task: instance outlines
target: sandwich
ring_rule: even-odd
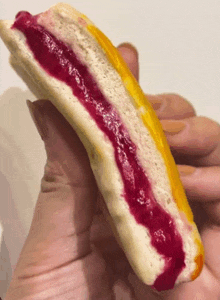
[[[193,280],[198,276],[202,268],[204,255],[201,240],[179,176],[178,171],[159,121],[151,105],[117,50],[103,33],[85,16],[67,4],[59,3],[44,12],[34,16],[24,11],[19,12],[13,21],[0,21],[0,36],[11,53],[10,62],[13,67],[26,83],[37,98],[48,99],[64,116],[76,132],[85,146],[96,181],[104,200],[105,206],[108,212],[108,220],[118,241],[135,273],[146,284],[159,291],[171,289],[177,284]]]

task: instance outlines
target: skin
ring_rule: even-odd
[[[174,156],[179,165],[188,165],[196,167],[195,172],[190,175],[180,175],[198,224],[205,249],[205,265],[199,277],[193,282],[180,285],[173,290],[158,294],[141,282],[133,272],[125,256],[116,241],[109,226],[106,222],[100,209],[100,196],[89,163],[87,155],[83,146],[73,130],[60,114],[48,101],[38,100],[31,107],[32,114],[39,132],[45,144],[47,159],[44,176],[41,185],[41,190],[37,202],[30,231],[22,250],[9,288],[5,300],[23,299],[63,299],[127,299],[141,300],[148,299],[153,300],[162,299],[169,300],[173,299],[178,300],[186,299],[197,300],[209,299],[216,300],[220,298],[220,198],[220,125],[208,118],[196,116],[194,108],[188,101],[178,95],[167,94],[155,96],[147,96],[154,106],[157,101],[162,101],[162,106],[156,111],[160,120],[181,120],[186,124],[186,128],[177,134],[166,134]],[[138,79],[138,53],[131,45],[123,44],[119,49],[135,77]]]

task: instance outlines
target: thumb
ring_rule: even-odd
[[[132,73],[138,82],[139,78],[139,66],[138,57],[138,53],[135,47],[132,45],[128,43],[124,43],[118,46],[118,50],[122,56],[129,68]]]
[[[86,152],[81,142],[75,132],[64,118],[50,102],[45,100],[39,100],[32,103],[28,100],[28,105],[33,118],[40,134],[44,141],[47,155],[47,162],[45,168],[45,173],[42,180],[40,193],[36,205],[31,227],[17,266],[17,272],[25,272],[25,276],[32,276],[38,273],[44,272],[80,258],[91,252],[89,231],[92,221],[95,204],[97,189]]]

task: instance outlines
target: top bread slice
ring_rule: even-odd
[[[200,238],[189,207],[186,198],[176,167],[159,122],[155,114],[138,85],[117,51],[110,42],[94,25],[90,20],[67,4],[57,4],[39,16],[38,23],[52,33],[55,37],[69,45],[86,66],[99,85],[100,90],[116,109],[132,140],[137,147],[138,158],[152,186],[153,192],[158,203],[173,217],[176,227],[182,236],[184,251],[186,255],[186,266],[177,279],[176,283],[187,281],[196,277],[201,268],[197,259],[203,252]],[[48,74],[35,59],[26,42],[25,36],[16,29],[11,29],[13,21],[0,21],[0,35],[11,53],[11,61],[14,68],[25,81],[36,96],[50,100],[64,116],[76,131],[86,148],[97,183],[105,201],[113,229],[133,268],[142,281],[151,286],[164,268],[164,258],[152,247],[148,230],[136,222],[123,198],[123,182],[114,157],[114,149],[112,145],[91,117],[89,113],[73,94],[69,86]]]

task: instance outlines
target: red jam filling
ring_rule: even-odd
[[[163,272],[158,276],[153,285],[153,287],[159,291],[173,288],[177,277],[185,266],[185,256],[181,237],[177,231],[173,220],[167,212],[163,208],[158,205],[152,192],[151,185],[137,158],[136,147],[132,141],[116,110],[107,100],[100,90],[95,80],[90,73],[85,65],[83,65],[70,48],[62,42],[56,38],[44,28],[37,24],[37,18],[26,12],[21,12],[17,14],[15,24],[11,27],[18,29],[25,35],[27,44],[32,52],[35,58],[46,72],[57,79],[67,84],[71,88],[73,93],[79,100],[95,121],[97,125],[106,135],[114,148],[115,159],[123,180],[124,188],[124,197],[128,204],[131,213],[134,217],[136,222],[144,226],[149,230],[153,247],[164,257],[165,265]]]

